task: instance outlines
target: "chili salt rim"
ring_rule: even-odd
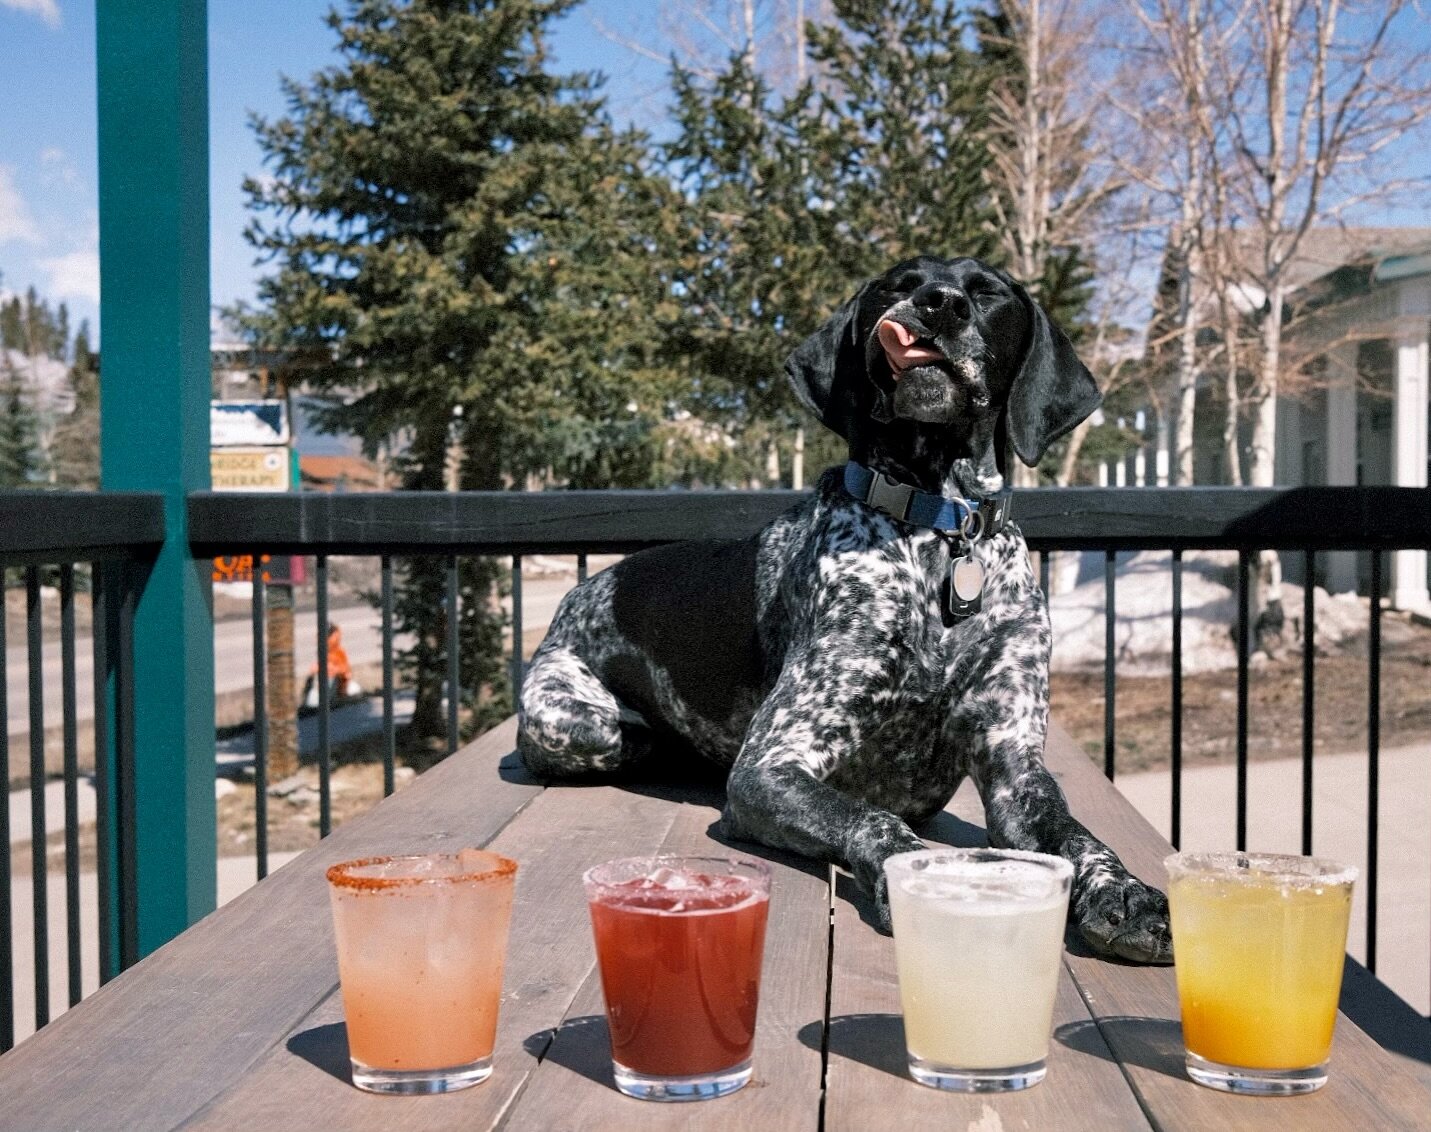
[[[330,885],[360,891],[377,891],[420,886],[496,880],[514,875],[519,864],[514,860],[485,849],[467,849],[454,853],[414,854],[400,854],[362,858],[338,863],[328,868],[325,875]],[[350,871],[394,862],[439,859],[458,861],[461,852],[480,853],[492,862],[490,867],[438,876],[424,875],[393,877],[371,876],[353,876]]]

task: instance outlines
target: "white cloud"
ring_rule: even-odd
[[[39,159],[44,182],[48,185],[75,185],[78,180],[78,173],[65,151],[59,147],[51,146],[41,150]]]
[[[37,245],[43,242],[30,210],[14,181],[14,173],[12,167],[0,166],[0,244],[11,242],[25,243]],[[1,4],[10,0],[0,0]]]
[[[99,257],[96,247],[71,252],[58,256],[37,259],[38,266],[49,273],[50,281],[47,293],[56,297],[83,298],[95,303],[99,303]]]
[[[61,25],[61,14],[57,0],[0,0],[0,6],[21,12],[36,15],[52,29],[58,29]]]

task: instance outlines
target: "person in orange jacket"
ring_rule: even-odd
[[[328,675],[332,692],[331,700],[360,697],[363,693],[362,688],[353,677],[351,664],[342,643],[340,627],[333,623],[329,629],[327,644]],[[314,708],[319,707],[319,694],[317,680],[319,666],[315,660],[308,674],[303,697],[304,706]]]

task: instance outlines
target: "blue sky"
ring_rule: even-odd
[[[0,290],[21,291],[32,284],[53,302],[67,302],[75,325],[83,317],[98,326],[98,266],[94,0],[0,0]],[[278,76],[304,77],[332,62],[334,35],[322,21],[329,0],[210,0],[209,22],[212,299],[216,306],[251,297],[257,272],[242,232],[247,218],[241,186],[244,176],[262,172],[261,156],[247,123],[251,111],[272,117],[284,111]],[[641,58],[597,33],[593,18],[615,29],[632,27],[648,0],[590,0],[560,24],[553,44],[560,70],[600,70],[610,75],[610,106],[620,118],[643,117],[649,126],[666,84],[662,65]]]
[[[73,324],[86,317],[96,329],[98,288],[94,34],[94,0],[0,0],[0,290],[19,291],[32,284],[49,299],[69,303]],[[279,74],[302,79],[334,61],[333,34],[322,21],[330,0],[209,0],[212,298],[216,306],[251,297],[258,272],[242,233],[247,218],[241,186],[244,176],[263,172],[261,158],[247,119],[252,111],[271,117],[283,113]],[[664,64],[641,57],[599,33],[597,24],[649,42],[657,0],[589,0],[558,25],[553,44],[559,70],[600,70],[608,76],[607,96],[614,118],[660,129],[668,89]],[[1423,203],[1367,218],[1378,223],[1431,224],[1431,212]],[[1425,164],[1425,148],[1408,145],[1395,150],[1398,161]],[[1431,16],[1407,25],[1431,45]]]

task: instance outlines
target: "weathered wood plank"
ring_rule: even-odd
[[[1055,1040],[1050,1043],[1047,1079],[1037,1087],[1004,1096],[956,1094],[919,1086],[908,1076],[893,941],[870,927],[871,907],[849,877],[841,874],[834,907],[834,951],[832,963],[826,1129],[837,1132],[888,1126],[894,1113],[903,1127],[1017,1128],[1102,1131],[1148,1127],[1148,1123],[1101,1040],[1075,984],[1066,970],[1061,978],[1054,1013]],[[985,845],[978,796],[966,785],[941,817],[921,831],[930,844]]]
[[[1102,1034],[1150,1114],[1161,1128],[1194,1132],[1245,1129],[1254,1118],[1259,1130],[1424,1128],[1431,1119],[1431,1092],[1343,1015],[1337,1025],[1328,1086],[1311,1096],[1278,1100],[1260,1100],[1231,1096],[1193,1084],[1185,1075],[1174,969],[1148,968],[1107,962],[1086,954],[1070,954],[1067,961]],[[1069,799],[1072,810],[1086,826],[1116,850],[1133,873],[1163,888],[1167,883],[1161,861],[1172,849],[1133,807],[1115,791],[1065,733],[1055,728],[1049,738],[1047,760]]]
[[[611,1073],[609,1038],[598,972],[594,968],[528,1086],[508,1117],[506,1127],[572,1130],[632,1127],[711,1129],[815,1129],[818,1124],[821,1088],[820,1034],[825,1010],[829,900],[827,869],[772,851],[714,841],[710,830],[719,814],[719,794],[688,793],[660,852],[685,855],[742,853],[760,857],[772,863],[772,893],[751,1084],[734,1095],[714,1101],[671,1105],[639,1101],[617,1093]]]
[[[516,726],[510,720],[363,816],[343,825],[329,838],[137,965],[0,1059],[0,1123],[31,1132],[49,1129],[172,1128],[231,1086],[331,993],[336,984],[336,966],[324,871],[329,864],[366,853],[420,851],[441,844],[486,844],[542,791],[512,759],[498,774],[497,761],[511,750]]]
[[[490,847],[520,862],[492,1076],[481,1085],[451,1095],[394,1099],[364,1094],[350,1084],[340,998],[335,992],[239,1082],[187,1127],[205,1129],[342,1127],[404,1130],[494,1127],[527,1084],[552,1029],[563,1017],[595,964],[579,877],[586,867],[609,856],[612,843],[629,845],[635,853],[655,851],[676,815],[675,808],[660,799],[608,787],[548,789],[490,843]]]

